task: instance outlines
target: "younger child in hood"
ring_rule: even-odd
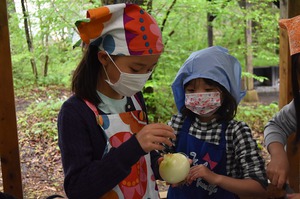
[[[185,153],[192,161],[190,172],[184,184],[171,185],[168,192],[168,199],[212,198],[219,199],[223,198],[228,199],[238,198],[238,196],[255,196],[256,198],[266,195],[267,180],[265,170],[265,164],[263,158],[260,156],[258,147],[256,142],[253,138],[249,127],[245,122],[234,120],[238,104],[245,94],[241,89],[241,66],[237,59],[229,54],[227,49],[219,46],[215,46],[200,50],[191,54],[180,69],[172,85],[175,102],[178,110],[178,114],[173,116],[169,125],[175,129],[175,133],[177,137],[175,143],[175,151]]]

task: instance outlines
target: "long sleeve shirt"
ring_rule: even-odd
[[[265,145],[267,148],[269,144],[273,142],[279,142],[283,144],[284,145],[286,145],[288,136],[293,133],[296,132],[297,125],[296,118],[296,113],[294,105],[294,101],[291,101],[291,102],[283,107],[266,125],[264,131],[264,139]]]

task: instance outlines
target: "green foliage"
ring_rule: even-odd
[[[11,13],[9,22],[10,28],[12,60],[14,79],[14,85],[19,88],[35,84],[36,85],[47,85],[56,84],[69,85],[70,81],[70,75],[76,66],[82,56],[81,49],[79,48],[73,49],[73,37],[78,34],[75,31],[75,20],[85,17],[85,10],[96,5],[90,4],[82,5],[82,2],[73,2],[62,0],[55,1],[55,3],[45,0],[39,0],[37,1],[28,1],[29,8],[28,15],[32,37],[32,43],[33,47],[31,52],[29,52],[24,32],[23,14],[18,6],[16,13]],[[38,74],[37,78],[34,76],[32,68],[31,61],[34,61],[36,65]],[[46,57],[48,57],[47,73],[45,74]]]
[[[268,78],[266,77],[261,76],[257,76],[257,75],[246,72],[244,72],[243,71],[242,76],[255,79],[259,81],[259,82],[263,82],[264,80],[268,80]]]
[[[144,96],[148,110],[148,117],[150,122],[165,122],[170,119],[171,115],[175,112],[174,109],[174,102],[173,97],[174,96],[170,95],[170,87],[164,87],[159,85],[163,84],[158,82],[160,81],[155,81],[151,80],[153,81],[148,81],[147,86],[152,86],[150,87],[154,88],[154,93],[148,93],[144,92]]]
[[[165,0],[163,1],[153,1],[151,13],[157,20],[163,31],[163,39],[166,46],[150,82],[149,80],[146,85],[153,92],[144,92],[149,112],[150,121],[167,121],[176,110],[171,89],[171,85],[180,67],[191,53],[208,46],[207,35],[207,12],[217,16],[212,23],[214,34],[214,45],[220,45],[228,48],[230,52],[239,59],[243,66],[246,49],[244,40],[245,19],[253,19],[253,43],[252,47],[254,58],[253,62],[257,66],[278,65],[278,26],[279,10],[272,7],[271,0],[262,1],[256,0],[251,1],[252,5],[250,10],[246,10],[238,4],[236,0],[231,1],[223,0],[214,1],[200,0],[178,0],[170,10],[173,0]],[[28,15],[32,31],[33,51],[29,52],[24,31],[23,17],[19,10],[15,13],[11,13],[9,22],[10,28],[14,84],[16,90],[33,86],[38,86],[58,85],[69,86],[72,73],[82,56],[81,48],[72,48],[78,37],[74,24],[76,20],[85,18],[86,9],[99,6],[99,3],[89,2],[59,0],[54,2],[44,0],[30,1],[28,2]],[[31,58],[35,61],[38,72],[37,80],[33,74],[31,63]],[[44,77],[45,63],[47,55],[49,58],[47,75]],[[247,72],[242,75],[251,77]],[[252,76],[261,81],[261,77]]]
[[[55,142],[57,138],[57,117],[61,106],[65,99],[69,96],[71,92],[61,86],[30,86],[28,87],[15,89],[16,102],[16,106],[18,126],[18,130],[25,133],[29,137],[34,140],[38,140],[42,138],[49,138]]]
[[[249,125],[251,129],[256,131],[262,133],[264,129],[264,127],[271,118],[277,113],[279,109],[277,104],[273,103],[272,103],[268,105],[258,104],[240,104],[238,108],[237,114],[235,118],[236,120],[240,120],[245,122]]]
[[[61,106],[63,102],[62,100],[56,99],[48,99],[50,100],[42,101],[38,101],[34,103],[27,107],[25,112],[21,112],[18,116],[18,126],[20,131],[25,131],[26,134],[30,137],[34,138],[44,137],[48,137],[54,141],[58,139],[57,134],[57,115]]]
[[[228,48],[231,54],[237,57],[244,68],[245,64],[244,58],[246,53],[245,38],[244,28],[245,29],[245,19],[252,19],[254,28],[253,33],[253,42],[252,49],[254,57],[253,62],[254,66],[273,66],[278,65],[278,26],[279,10],[273,7],[270,0],[263,2],[256,0],[250,2],[253,4],[249,12],[240,7],[237,1],[230,1],[222,0],[209,2],[205,0],[195,0],[193,1],[184,0],[176,2],[169,14],[163,29],[163,39],[166,44],[164,52],[161,57],[152,78],[152,83],[145,86],[149,86],[156,85],[153,87],[154,93],[152,94],[146,93],[147,104],[150,108],[150,118],[154,121],[161,120],[166,121],[170,116],[164,115],[175,111],[171,89],[170,87],[180,67],[192,52],[207,47],[207,24],[206,19],[208,11],[216,16],[212,24],[214,28],[214,45],[220,45]],[[161,25],[165,19],[167,11],[173,1],[167,0],[165,1],[154,1],[152,13]],[[243,76],[250,77],[262,81],[267,78],[257,76],[243,71]]]
[[[238,58],[243,65],[245,65],[244,59],[246,52],[246,48],[244,31],[246,24],[244,20],[251,19],[253,28],[252,33],[252,42],[253,62],[255,66],[265,66],[278,65],[278,40],[279,36],[278,31],[278,26],[279,10],[273,6],[271,0],[262,1],[258,0],[252,0],[250,8],[247,9],[241,8],[237,1],[215,1],[218,3],[211,3],[208,7],[211,12],[217,15],[212,24],[214,26],[215,38],[214,45],[220,45],[228,48],[232,54]],[[215,8],[216,5],[219,8]]]

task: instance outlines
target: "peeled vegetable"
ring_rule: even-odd
[[[163,161],[160,163],[159,168],[159,172],[161,177],[167,182],[171,184],[175,184],[180,182],[184,180],[187,176],[189,172],[190,168],[190,164],[188,159],[184,154],[180,153],[172,153],[174,154],[168,153],[170,154],[165,154],[164,157]]]

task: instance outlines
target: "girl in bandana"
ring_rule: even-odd
[[[172,128],[165,124],[148,124],[145,106],[141,90],[154,69],[162,52],[163,48],[161,33],[158,25],[150,15],[137,5],[133,4],[116,4],[88,10],[86,19],[77,21],[76,24],[86,51],[80,63],[74,72],[72,82],[72,90],[74,94],[62,106],[58,118],[59,147],[61,151],[63,167],[65,176],[64,186],[67,197],[71,199],[119,199],[126,199],[159,198],[155,179],[159,177],[158,172],[158,159],[160,155],[155,151],[164,149],[162,145],[172,145],[170,140],[175,138]]]
[[[286,184],[288,176],[289,164],[286,152],[284,148],[287,142],[287,137],[296,132],[296,136],[295,145],[299,144],[300,136],[300,101],[299,90],[300,68],[300,15],[290,19],[281,19],[279,22],[280,27],[286,29],[289,37],[290,51],[292,63],[292,87],[294,99],[290,103],[286,105],[269,121],[265,127],[264,133],[265,145],[269,152],[271,156],[271,160],[267,167],[267,171],[268,177],[273,185],[277,186],[278,188],[282,188]],[[300,193],[296,194],[292,194],[288,195],[288,198],[296,199],[300,199]]]
[[[241,66],[237,59],[230,55],[225,48],[218,46],[215,46],[192,53],[180,69],[172,85],[175,102],[179,113],[173,116],[169,124],[175,129],[175,133],[177,137],[175,144],[175,151],[185,153],[192,161],[190,172],[185,182],[176,185],[170,186],[168,193],[168,198],[188,199],[195,198],[232,199],[240,196],[249,196],[257,198],[266,194],[267,181],[264,166],[264,162],[262,158],[259,154],[259,150],[255,141],[252,136],[250,128],[243,121],[237,121],[233,119],[236,113],[238,104],[245,94],[241,89]]]

